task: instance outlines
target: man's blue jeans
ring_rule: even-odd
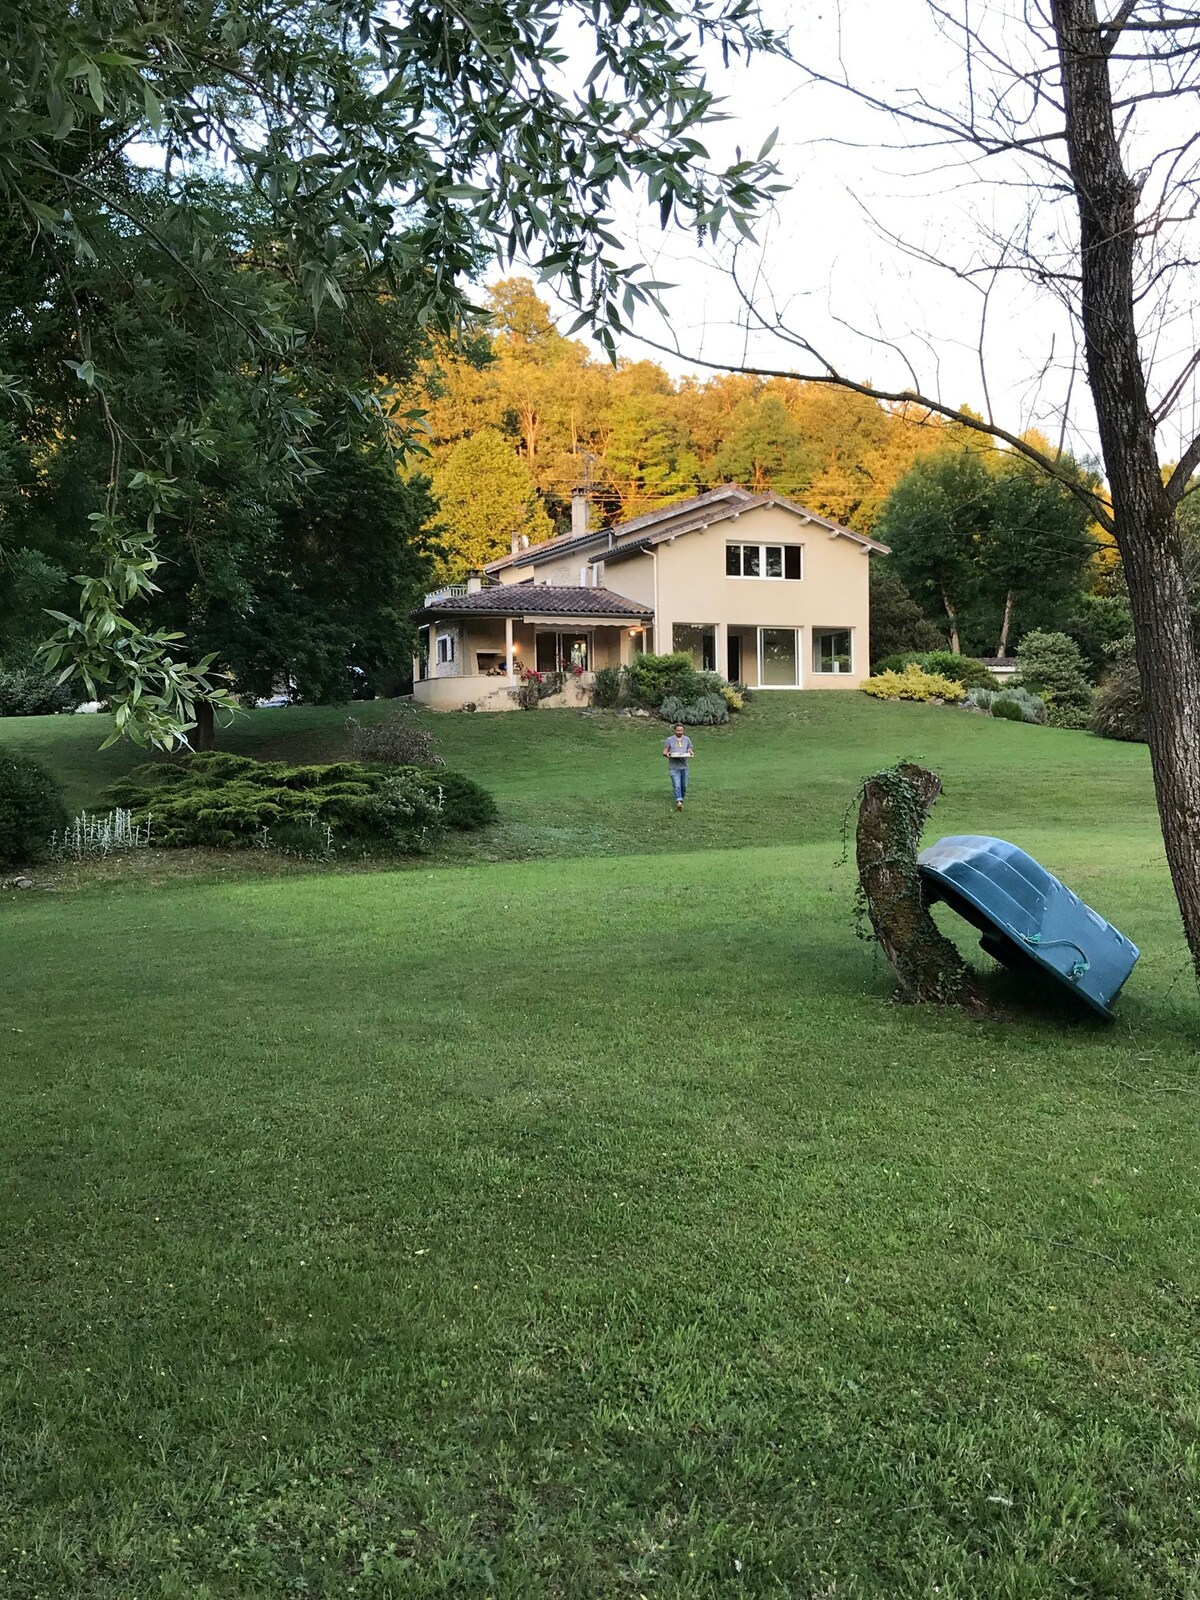
[[[672,763],[668,764],[674,797],[677,802],[682,802],[686,795],[688,786],[688,766],[686,762]]]

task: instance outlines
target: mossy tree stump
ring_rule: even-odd
[[[956,1006],[977,1014],[996,1014],[973,971],[934,922],[916,864],[921,832],[943,785],[935,773],[909,762],[867,777],[862,787],[856,834],[856,858],[862,900],[875,935],[898,977],[898,1000]]]

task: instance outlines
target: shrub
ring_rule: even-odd
[[[1020,721],[1033,724],[1044,724],[1047,719],[1046,707],[1040,697],[1016,686],[1010,686],[997,691],[974,687],[968,691],[967,698],[968,703],[995,716],[1014,721]]]
[[[597,669],[593,677],[592,702],[595,707],[602,709],[612,709],[618,705],[621,695],[623,680],[623,675],[620,668],[608,666]]]
[[[1135,659],[1132,639],[1126,639],[1111,653],[1111,665],[1096,694],[1090,725],[1091,731],[1102,737],[1129,742],[1145,742],[1146,734],[1140,679]]]
[[[442,769],[435,772],[417,769],[415,777],[431,791],[441,791],[443,806],[443,821],[447,827],[463,831],[470,831],[491,825],[498,820],[499,812],[495,800],[490,791],[458,772]]]
[[[71,710],[78,697],[66,686],[57,684],[54,677],[31,667],[0,668],[0,717],[33,716],[60,714]]]
[[[61,787],[49,772],[36,761],[22,754],[0,748],[0,864],[13,865],[44,859],[49,853],[53,837],[67,827],[68,819]]]
[[[963,700],[965,693],[962,683],[925,670],[911,662],[902,672],[888,671],[872,677],[862,685],[863,692],[882,700],[907,700],[925,702],[940,700],[955,702]]]
[[[1016,722],[1023,722],[1024,718],[1019,703],[1010,698],[998,698],[991,708],[991,714],[994,718]]]
[[[983,663],[977,659],[943,650],[920,653],[908,653],[889,656],[875,665],[873,676],[888,672],[901,672],[908,666],[914,664],[926,670],[960,683],[967,689],[976,688],[995,690],[1000,687],[999,681]]]
[[[656,711],[669,696],[685,701],[694,701],[703,692],[702,683],[689,655],[678,652],[666,655],[645,654],[637,657],[626,670],[626,679],[631,697],[639,706]]]
[[[726,682],[721,685],[718,692],[731,712],[737,712],[743,710],[746,702],[746,698],[743,692]]]
[[[1021,686],[1040,696],[1046,704],[1048,724],[1059,728],[1078,729],[1087,726],[1093,705],[1093,690],[1087,678],[1081,653],[1073,640],[1061,633],[1035,631],[1023,637],[1017,653],[1017,662]]]
[[[1001,683],[979,659],[943,650],[927,652],[918,662],[928,670],[959,682],[966,688],[998,689]]]
[[[164,846],[246,847],[253,844],[296,849],[305,854],[321,847],[381,847],[405,853],[421,851],[446,827],[472,829],[496,819],[496,807],[491,795],[462,775],[420,767],[372,766],[351,762],[295,767],[221,754],[192,755],[179,762],[142,765],[110,788],[111,799],[132,812],[136,823],[152,817],[155,841]]]
[[[443,766],[443,758],[434,751],[438,741],[432,732],[420,726],[413,712],[396,712],[385,723],[365,726],[353,717],[347,719],[346,725],[351,751],[356,760],[371,763],[425,767]]]
[[[722,696],[715,694],[705,694],[691,701],[685,701],[672,695],[663,701],[659,713],[663,720],[671,724],[680,723],[687,725],[719,725],[729,722],[729,708]]]
[[[365,800],[354,819],[356,825],[406,853],[415,853],[424,848],[445,826],[444,790],[434,783],[421,782],[424,774],[420,769],[408,768],[389,773],[382,784]],[[333,827],[333,819],[327,815],[322,819],[328,826]]]

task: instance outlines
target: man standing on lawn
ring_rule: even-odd
[[[668,763],[668,769],[677,810],[683,809],[684,801],[687,792],[690,760],[694,754],[691,740],[685,733],[683,724],[676,723],[672,734],[668,736],[662,752]]]

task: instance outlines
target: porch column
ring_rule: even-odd
[[[727,623],[719,622],[714,625],[714,660],[715,669],[722,678],[728,678],[728,648]]]
[[[510,684],[515,683],[515,676],[513,667],[514,657],[514,641],[513,618],[509,615],[505,620],[505,668],[507,679]]]

